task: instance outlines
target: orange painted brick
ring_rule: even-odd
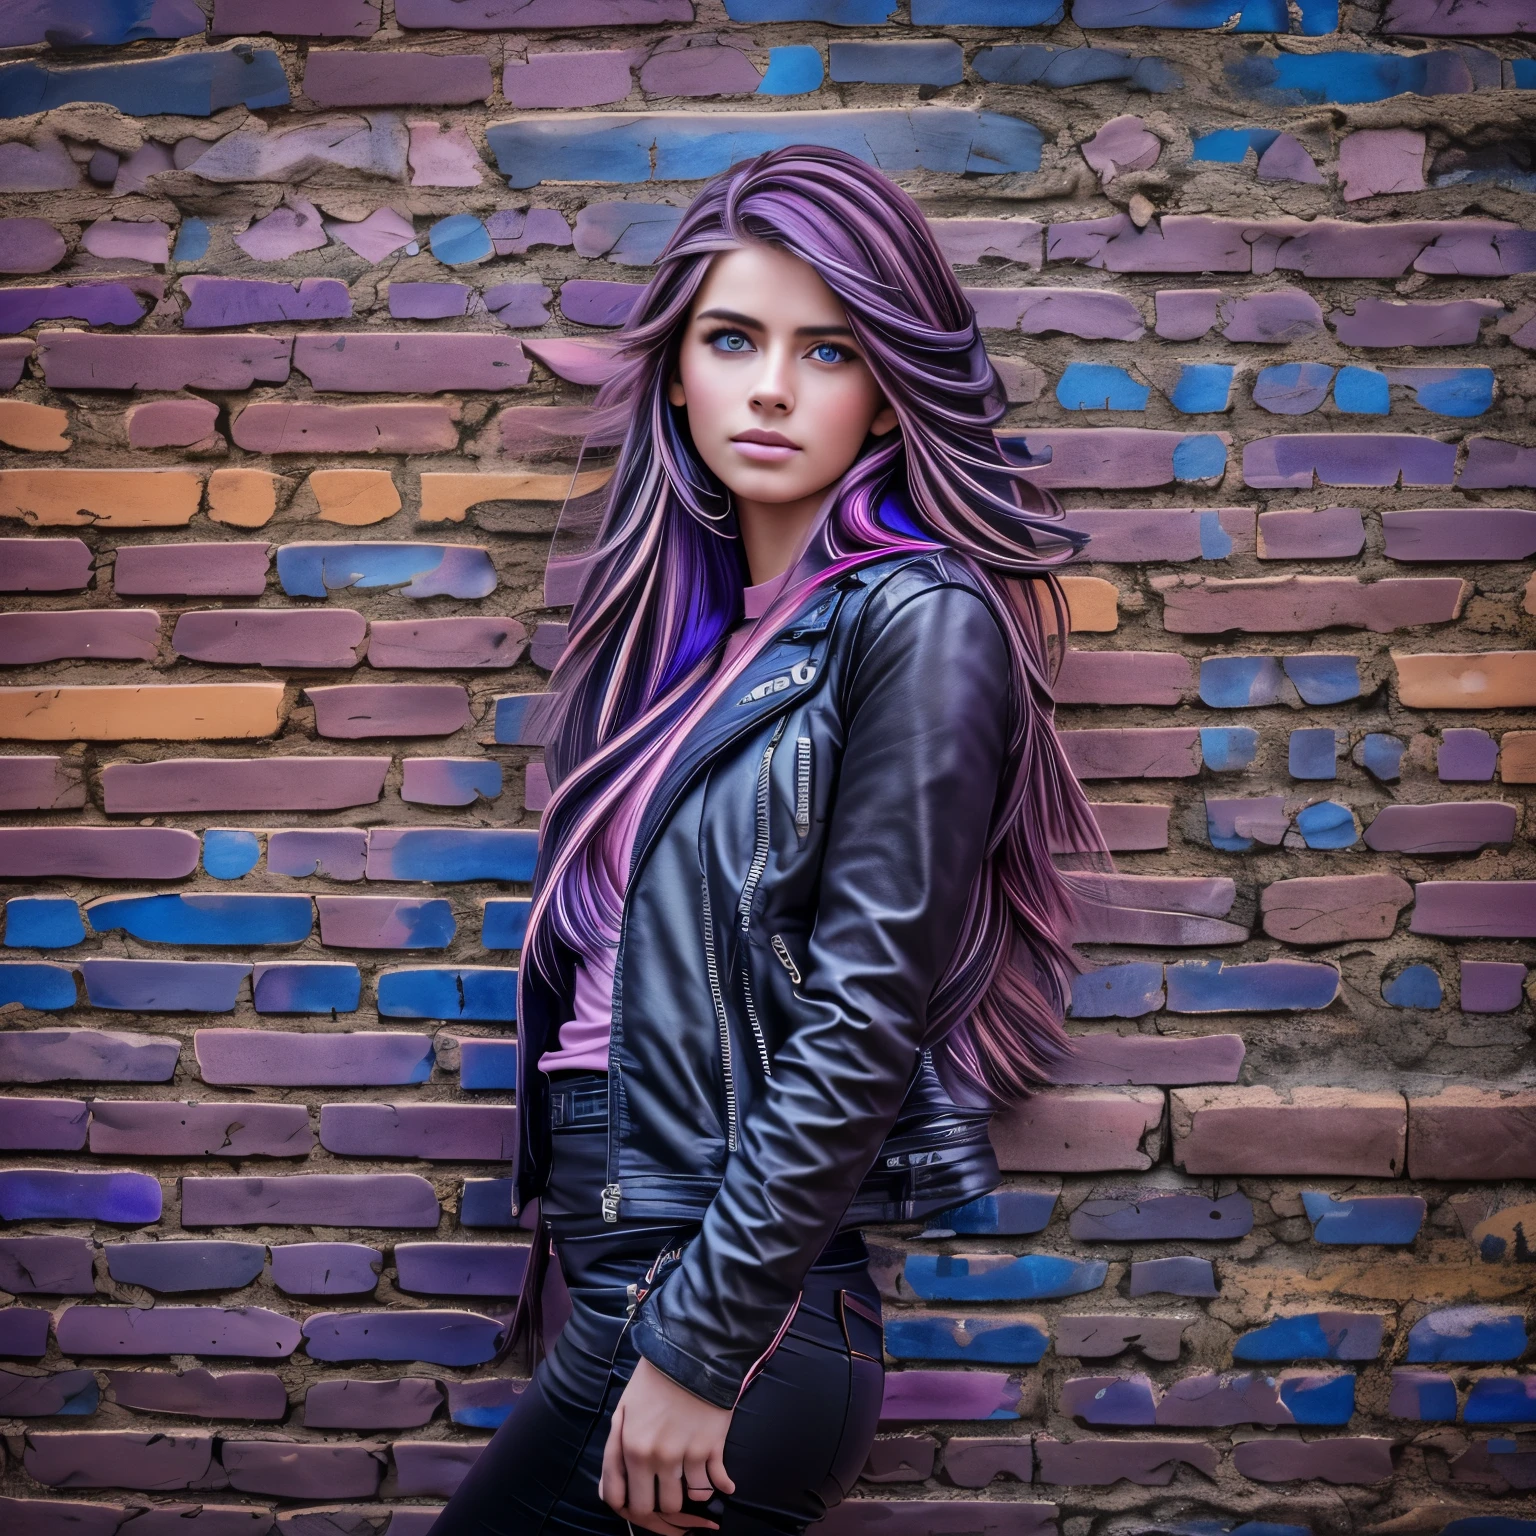
[[[27,451],[58,452],[68,450],[72,441],[64,435],[69,423],[68,413],[61,409],[17,400],[2,400],[0,404],[0,442],[10,447]]]
[[[1106,1170],[1146,1170],[1160,1155],[1164,1095],[1156,1088],[1062,1088],[1045,1090],[993,1118],[989,1131],[1001,1166],[1004,1170],[1036,1172],[1088,1172]]]
[[[1111,632],[1118,628],[1118,592],[1112,582],[1094,577],[1065,576],[1060,580],[1067,601],[1072,631],[1077,632]]]
[[[36,526],[186,527],[200,507],[202,484],[199,474],[185,469],[17,469],[0,471],[0,518],[17,518]]]
[[[310,476],[308,484],[318,504],[320,520],[350,526],[366,526],[386,520],[400,511],[402,502],[391,474],[383,470],[338,469],[314,471]]]
[[[1536,732],[1512,731],[1504,734],[1500,742],[1499,771],[1501,781],[1505,783],[1536,783]]]
[[[235,527],[255,528],[264,526],[276,513],[280,492],[290,484],[284,477],[254,469],[218,469],[211,475],[208,487],[208,515],[212,521]]]
[[[1395,1177],[1402,1175],[1409,1110],[1402,1096],[1394,1092],[1365,1092],[1333,1087],[1301,1086],[1282,1093],[1265,1086],[1174,1089],[1169,1096],[1174,1162],[1191,1175],[1275,1175]]]
[[[1480,709],[1536,706],[1536,651],[1495,652],[1451,654],[1413,654],[1392,652],[1392,658],[1397,670],[1399,700],[1412,708]]]
[[[280,683],[0,688],[0,739],[44,741],[124,741],[245,739],[274,736],[280,726],[284,686]]]
[[[611,471],[603,470],[571,475],[510,472],[485,474],[465,473],[424,473],[421,478],[421,503],[419,517],[422,522],[462,522],[471,507],[489,501],[561,502],[569,495],[581,496],[598,489],[611,477]]]

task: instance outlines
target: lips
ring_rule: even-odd
[[[765,463],[783,462],[801,451],[798,445],[782,434],[761,429],[753,429],[734,436],[731,441],[742,456],[756,462]]]

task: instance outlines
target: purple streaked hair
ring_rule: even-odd
[[[554,979],[560,947],[591,954],[617,930],[623,902],[603,859],[603,840],[616,804],[653,755],[681,737],[813,592],[868,563],[904,553],[946,548],[977,577],[1007,638],[1012,676],[1007,754],[984,861],[972,888],[957,947],[931,997],[926,1040],[946,1077],[955,1072],[990,1104],[1021,1100],[1071,1048],[1061,1022],[1077,962],[1069,945],[1074,883],[1051,854],[1103,855],[1102,839],[1053,727],[1052,660],[1069,624],[1055,571],[1087,542],[1064,527],[1056,499],[1031,483],[992,431],[1006,413],[1005,393],[983,346],[975,316],[913,198],[862,162],[837,150],[798,146],[765,153],[707,182],[688,209],[620,336],[620,365],[595,402],[609,442],[622,440],[596,538],[539,726],[553,788],[522,964]],[[729,495],[693,450],[684,410],[666,399],[689,309],[715,253],[752,242],[770,243],[809,263],[842,302],[859,349],[898,417],[899,430],[870,441],[843,481],[819,533],[829,560],[782,591],[730,668],[716,670],[749,576]]]

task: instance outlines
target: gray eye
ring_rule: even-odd
[[[733,353],[740,353],[750,349],[750,342],[742,333],[727,332],[719,335],[712,339],[712,345],[718,350]]]

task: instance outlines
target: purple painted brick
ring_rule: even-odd
[[[67,659],[132,660],[151,662],[157,659],[160,615],[150,610],[76,611],[0,613],[0,665],[33,665]]]
[[[234,1086],[365,1086],[423,1082],[429,1076],[434,1058],[430,1036],[391,1032],[305,1033],[258,1029],[198,1030],[193,1038],[200,1074],[206,1083]]]
[[[369,38],[379,27],[379,0],[214,0],[213,27],[214,36],[268,33],[283,36]]]
[[[196,543],[192,544],[123,546],[118,549],[113,574],[113,585],[118,596],[167,595],[206,597],[262,596],[266,588],[270,557],[266,543]]]
[[[288,1398],[281,1378],[269,1372],[247,1371],[215,1373],[202,1368],[180,1372],[137,1370],[107,1372],[109,1394],[120,1406],[143,1412],[203,1418],[260,1421],[281,1421],[288,1412]]]
[[[350,668],[357,665],[356,647],[362,643],[367,627],[361,614],[344,608],[302,610],[218,610],[184,614],[177,620],[172,639],[173,653],[199,662],[289,668]]]
[[[1104,1487],[1123,1479],[1142,1486],[1169,1486],[1181,1466],[1188,1466],[1215,1480],[1220,1460],[1216,1448],[1197,1441],[1092,1439],[1062,1443],[1048,1437],[1036,1437],[1035,1448],[1040,1464],[1040,1481],[1047,1484]]]
[[[98,1099],[93,1103],[90,1133],[91,1151],[96,1154],[183,1157],[294,1157],[307,1155],[314,1145],[307,1109],[301,1104],[146,1102]]]
[[[637,54],[627,50],[529,52],[526,61],[508,60],[504,70],[503,91],[508,101],[519,110],[586,107],[611,104],[626,99],[632,88],[631,69]]]
[[[1372,850],[1425,854],[1473,853],[1485,846],[1507,844],[1514,840],[1518,809],[1512,804],[1488,801],[1461,801],[1420,805],[1389,805],[1379,811],[1364,834],[1364,841]]]
[[[196,1536],[270,1536],[270,1511],[235,1505],[213,1505],[200,1501],[195,1503],[161,1504],[152,1509],[133,1512],[133,1522],[141,1528],[135,1536],[190,1536],[195,1530]],[[222,1469],[215,1474],[217,1487],[224,1488]]]
[[[1443,782],[1489,782],[1493,779],[1498,757],[1498,743],[1489,733],[1476,728],[1448,729],[1443,730],[1436,760],[1437,776]]]
[[[1455,476],[1456,445],[1409,434],[1338,433],[1263,437],[1246,444],[1243,455],[1243,482],[1250,487],[1309,490],[1315,479],[1325,486],[1356,487],[1430,486],[1451,485]],[[1464,472],[1461,483],[1470,484]]]
[[[643,289],[643,285],[604,280],[570,279],[563,284],[560,291],[560,306],[563,317],[576,323],[600,327],[616,327],[625,324],[633,307]]]
[[[108,814],[147,814],[200,811],[336,810],[375,803],[380,797],[390,761],[387,757],[274,757],[266,759],[170,759],[149,764],[119,763],[108,765],[102,773],[103,804]]]
[[[512,1159],[516,1142],[516,1111],[511,1106],[468,1104],[414,1104],[402,1105],[334,1104],[321,1107],[320,1140],[328,1151],[343,1156],[402,1157],[449,1161],[496,1161]]]
[[[442,684],[355,684],[304,690],[315,707],[316,733],[329,739],[357,739],[404,736],[449,736],[471,724],[468,695],[462,686]]]
[[[50,1313],[44,1310],[11,1305],[0,1309],[0,1358],[30,1358],[43,1356],[47,1352]]]
[[[499,333],[405,333],[392,334],[302,335],[295,340],[294,365],[319,390],[349,393],[436,393],[448,390],[499,390],[526,385],[532,369],[518,340]]]
[[[462,317],[467,314],[471,290],[463,284],[443,282],[391,282],[388,288],[388,302],[390,317],[398,319],[430,320]]]
[[[1253,1225],[1253,1208],[1248,1196],[1238,1193],[1215,1199],[1193,1194],[1169,1193],[1136,1198],[1087,1200],[1072,1213],[1070,1233],[1075,1241],[1230,1240],[1248,1235]]]
[[[312,50],[307,54],[302,88],[315,104],[326,107],[409,105],[468,105],[487,101],[493,90],[489,58],[478,54],[446,55],[422,52],[371,52],[336,49]]]
[[[1107,728],[1063,731],[1060,736],[1070,766],[1080,779],[1139,778],[1191,778],[1200,771],[1198,728]]]
[[[0,1083],[36,1083],[65,1081],[166,1082],[173,1076],[180,1048],[177,1040],[145,1035],[83,1029],[0,1031]]]
[[[1118,705],[1122,704],[1177,705],[1194,683],[1189,658],[1163,652],[1068,650],[1055,680],[1054,696],[1058,704]]]
[[[103,1245],[112,1281],[167,1293],[241,1289],[260,1276],[267,1252],[262,1244],[209,1240],[157,1240]]]
[[[1353,300],[1353,314],[1335,309],[1329,318],[1342,345],[1361,348],[1426,347],[1476,345],[1483,320],[1503,312],[1503,306],[1496,300],[1460,300],[1444,302],[1399,301],[1360,297]]]
[[[1334,507],[1315,511],[1308,509],[1280,509],[1261,513],[1258,520],[1257,537],[1259,558],[1293,560],[1353,558],[1362,552],[1365,541],[1365,529],[1361,511],[1355,508]]]
[[[38,354],[44,379],[52,389],[150,391],[170,393],[189,388],[243,391],[258,383],[281,384],[289,378],[293,339],[255,334],[204,337],[174,334],[117,335],[64,330],[45,332],[39,339]]]
[[[90,549],[80,540],[72,538],[38,538],[16,539],[0,539],[0,592],[67,592],[84,590],[90,582],[93,559]]]
[[[396,7],[396,21],[404,28],[457,28],[486,31],[550,27],[567,28],[654,24],[692,21],[692,7],[683,0],[469,0],[400,0]]]
[[[402,1497],[447,1497],[452,1495],[484,1448],[483,1444],[439,1441],[402,1442],[392,1446],[397,1490]]]
[[[388,1381],[332,1380],[318,1382],[309,1387],[304,1403],[303,1420],[305,1428],[359,1430],[416,1428],[429,1423],[443,1403],[443,1388],[438,1382],[421,1376]]]
[[[1410,932],[1450,937],[1536,938],[1536,881],[1479,881],[1422,882],[1416,885]]]
[[[60,1349],[67,1355],[106,1356],[175,1355],[191,1354],[206,1357],[239,1356],[258,1358],[286,1358],[298,1347],[300,1332],[297,1322],[263,1307],[175,1306],[136,1307],[77,1305],[64,1309],[54,1326]]]
[[[1325,332],[1323,314],[1315,298],[1300,289],[1282,289],[1226,301],[1221,305],[1222,332],[1227,341],[1269,344],[1286,344],[1319,335]]]
[[[94,1292],[93,1248],[89,1242],[80,1238],[60,1236],[7,1236],[0,1236],[0,1288],[15,1294],[89,1295]]]
[[[887,1373],[880,1417],[881,1424],[934,1420],[1002,1419],[1019,1417],[1025,1390],[1018,1377],[1003,1372],[972,1369],[963,1372],[917,1368]]]
[[[504,283],[493,285],[486,289],[482,297],[486,308],[497,322],[510,328],[524,328],[546,325],[550,319],[548,307],[554,291],[540,283]],[[543,407],[547,410],[559,410],[561,407]]]
[[[318,875],[338,881],[350,882],[364,879],[368,835],[364,830],[351,828],[303,828],[271,831],[267,837],[267,868],[269,873],[300,878]]]
[[[163,828],[80,827],[0,828],[0,876],[14,878],[49,876],[103,879],[176,880],[194,872],[200,856],[200,842],[195,833]]]
[[[384,1361],[414,1361],[454,1366],[481,1365],[493,1359],[504,1334],[504,1325],[496,1319],[465,1311],[425,1310],[317,1313],[309,1317],[302,1328],[309,1357],[325,1361],[379,1360]]]
[[[25,1375],[0,1369],[0,1417],[50,1417],[94,1413],[99,1397],[95,1374],[88,1370],[58,1371],[43,1375]]]
[[[231,1488],[242,1492],[279,1495],[288,1498],[333,1500],[372,1497],[379,1489],[388,1460],[386,1448],[357,1445],[308,1444],[272,1441],[240,1441],[225,1439],[221,1446],[221,1460]]]
[[[274,1246],[271,1250],[271,1265],[274,1284],[284,1293],[303,1296],[369,1294],[375,1289],[383,1262],[381,1250],[357,1243],[299,1243]]]
[[[246,405],[232,423],[231,436],[237,446],[254,453],[435,453],[458,448],[458,403],[422,401],[347,405],[303,401],[291,402],[269,401]]]
[[[396,1244],[394,1254],[400,1290],[434,1295],[514,1297],[519,1293],[530,1252],[528,1246],[503,1243],[426,1242]]]
[[[84,775],[78,764],[47,756],[7,756],[0,759],[0,811],[46,811],[82,808],[85,803]],[[5,558],[0,550],[0,563]]]
[[[0,1219],[8,1221],[33,1220],[82,1220],[129,1225],[151,1224],[161,1219],[162,1193],[158,1180],[147,1174],[127,1171],[116,1172],[74,1171],[58,1169],[14,1169],[0,1172]]]
[[[66,247],[63,238],[51,224],[37,218],[11,218],[0,220],[0,271],[8,273],[36,273],[48,271],[64,258]]]
[[[0,1151],[78,1151],[84,1148],[90,1109],[83,1101],[34,1098],[0,1097]]]
[[[1386,510],[1381,514],[1387,557],[1406,562],[1455,562],[1469,560],[1527,560],[1536,550],[1536,510],[1490,507],[1465,507],[1445,509]]]
[[[168,1432],[102,1431],[29,1433],[23,1461],[30,1476],[46,1486],[76,1488],[119,1488],[167,1491],[189,1487],[222,1487],[211,1434],[172,1430]]]
[[[99,1503],[71,1503],[53,1499],[16,1499],[0,1497],[0,1527],[10,1536],[90,1536],[115,1536],[128,1511],[118,1506]]]
[[[447,670],[513,667],[527,650],[527,631],[519,621],[508,618],[478,615],[422,620],[373,621],[369,630],[368,664],[378,668],[426,668]]]
[[[1271,1483],[1315,1480],[1337,1485],[1364,1485],[1384,1482],[1393,1478],[1392,1442],[1391,1438],[1330,1437],[1311,1442],[1280,1439],[1253,1440],[1234,1446],[1233,1467],[1242,1476],[1258,1482]]]
[[[221,328],[270,323],[352,318],[351,297],[345,283],[333,278],[306,278],[296,283],[190,274],[182,279],[182,287],[190,302],[181,322],[189,329]]]
[[[182,1215],[183,1226],[292,1226],[436,1228],[439,1218],[439,1206],[430,1182],[412,1174],[334,1175],[313,1174],[270,1178],[188,1177],[183,1180]]]
[[[1460,1004],[1464,1011],[1476,1013],[1511,1013],[1520,1006],[1527,972],[1526,965],[1517,962],[1477,961],[1463,960],[1460,967]]]
[[[251,966],[237,963],[201,961],[196,962],[112,959],[86,959],[79,962],[91,1006],[120,1011],[194,1012],[232,1012]]]
[[[527,1381],[512,1378],[480,1377],[472,1380],[451,1381],[447,1385],[450,1418],[456,1423],[479,1427],[497,1427],[505,1420],[528,1385]]]
[[[1063,1414],[1096,1426],[1150,1426],[1155,1422],[1156,1400],[1150,1379],[1141,1375],[1126,1376],[1095,1376],[1071,1378],[1062,1383],[1058,1410]]]

